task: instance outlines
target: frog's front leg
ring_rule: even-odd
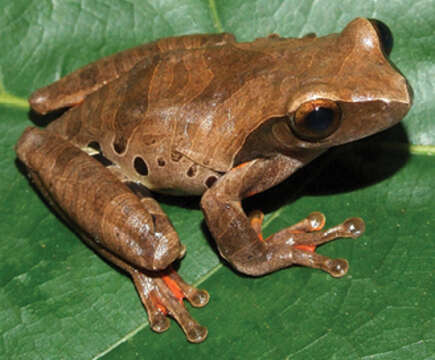
[[[168,326],[167,315],[174,317],[184,330],[188,339],[193,342],[199,342],[205,339],[207,330],[192,319],[182,304],[183,298],[187,298],[194,306],[204,306],[208,300],[208,294],[186,284],[169,266],[184,253],[184,247],[180,244],[178,237],[169,220],[155,200],[150,197],[139,198],[130,188],[119,180],[115,175],[96,160],[57,135],[48,131],[35,128],[27,128],[19,140],[16,149],[19,159],[27,166],[31,178],[41,192],[59,213],[68,221],[78,226],[78,231],[86,242],[104,257],[129,273],[133,279],[142,301],[148,311],[151,327],[158,332],[166,330]]]
[[[326,221],[321,213],[314,213],[300,222],[276,233],[264,240],[261,233],[262,214],[257,212],[247,218],[241,205],[242,199],[262,191],[280,182],[296,170],[300,165],[292,159],[280,155],[270,159],[257,159],[235,168],[219,179],[217,183],[204,194],[201,203],[208,226],[216,241],[221,255],[231,263],[237,270],[250,275],[259,276],[295,264],[321,269],[336,277],[342,276],[347,272],[348,266],[347,261],[342,259],[331,259],[313,252],[316,246],[339,237],[357,237],[364,232],[364,222],[359,218],[348,219],[344,223],[325,231],[320,231]]]

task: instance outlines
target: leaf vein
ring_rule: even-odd
[[[209,5],[213,20],[214,26],[219,32],[224,32],[224,29],[219,16],[216,6],[216,4],[215,0],[209,0]]]

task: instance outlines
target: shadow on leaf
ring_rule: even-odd
[[[362,140],[341,146],[330,150],[297,172],[281,184],[267,191],[248,199],[244,203],[244,207],[247,213],[259,208],[266,213],[275,211],[281,207],[292,202],[305,195],[321,196],[348,192],[367,187],[387,179],[405,165],[409,157],[409,152],[406,147],[401,147],[398,152],[394,147],[396,143],[409,144],[404,126],[398,124],[391,129]]]

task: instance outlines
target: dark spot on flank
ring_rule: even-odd
[[[194,177],[196,174],[197,170],[197,166],[195,164],[193,165],[188,169],[187,174],[188,177]]]
[[[141,157],[137,156],[134,160],[134,167],[137,173],[143,176],[147,176],[148,174],[148,167],[146,163]]]
[[[211,176],[206,179],[205,184],[208,188],[212,187],[215,182],[217,181],[217,177],[215,176]]]
[[[172,161],[177,162],[181,159],[182,155],[182,154],[176,151],[172,151],[171,154],[171,159]]]
[[[126,148],[126,142],[124,138],[122,137],[115,139],[114,144],[113,142],[113,147],[116,153],[120,154],[124,152]]]
[[[160,158],[158,158],[157,161],[158,166],[163,167],[167,164],[166,163],[164,159]]]

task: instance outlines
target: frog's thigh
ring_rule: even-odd
[[[158,204],[151,198],[141,200],[113,174],[96,160],[57,135],[37,128],[28,128],[19,140],[16,149],[18,157],[27,166],[34,181],[51,203],[87,234],[98,244],[129,263],[150,270],[162,270],[178,258],[183,249],[174,230]]]

